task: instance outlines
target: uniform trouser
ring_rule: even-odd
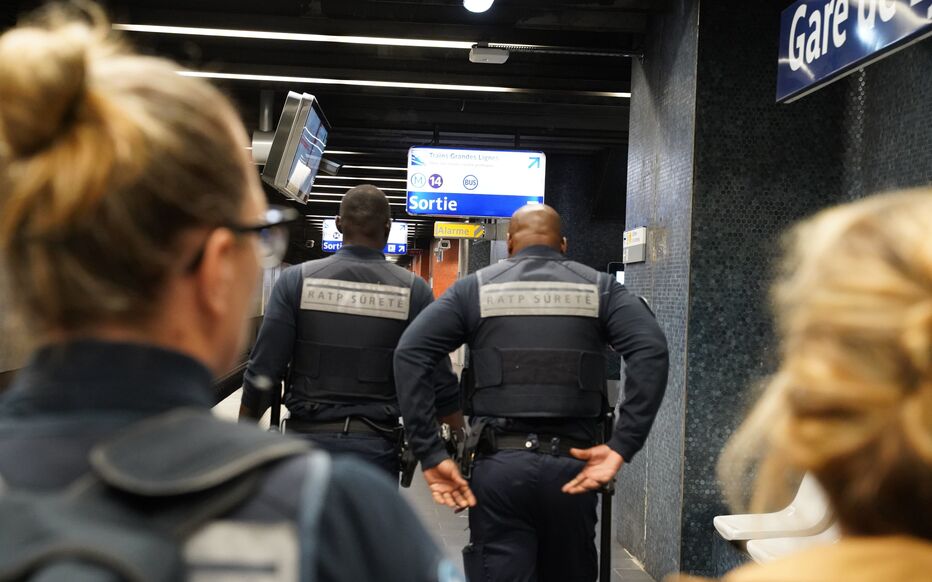
[[[469,510],[470,543],[464,550],[464,568],[469,582],[594,582],[598,574],[598,559],[595,544],[596,509],[597,501],[596,493],[568,495],[561,492],[561,487],[579,473],[585,463],[576,459],[522,451],[507,450],[480,457],[475,463],[470,486],[477,499],[477,505]]]
[[[387,473],[393,481],[398,481],[400,468],[396,445],[385,438],[376,435],[353,433],[289,433],[306,438],[335,456],[344,455],[351,455],[368,462]]]

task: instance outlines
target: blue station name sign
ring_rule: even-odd
[[[932,0],[800,0],[782,12],[780,47],[778,63],[777,102],[789,102],[880,58],[932,34]]]

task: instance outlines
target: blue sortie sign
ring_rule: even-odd
[[[411,215],[474,217],[509,217],[519,208],[530,203],[543,203],[546,183],[546,154],[537,151],[503,150],[479,150],[417,146],[409,149],[407,201],[407,212]]]
[[[782,12],[780,46],[778,65],[777,102],[791,101],[891,52],[932,34],[932,0],[800,0]]]

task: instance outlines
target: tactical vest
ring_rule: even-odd
[[[292,396],[314,402],[343,404],[364,401],[378,401],[393,402],[396,397],[393,369],[393,351],[408,324],[412,287],[416,277],[413,273],[384,261],[354,261],[332,257],[308,262],[302,265],[303,279],[290,382]]]
[[[598,272],[574,262],[533,256],[526,256],[507,260],[477,272],[480,322],[470,344],[470,365],[464,373],[467,413],[479,416],[512,417],[564,417],[587,418],[601,416],[606,405],[605,350],[606,343],[599,318],[601,290]]]

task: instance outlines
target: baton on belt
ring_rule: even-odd
[[[281,432],[281,421],[280,417],[281,411],[281,404],[283,387],[280,381],[274,382],[270,389],[270,425],[269,430],[272,432]],[[285,386],[290,385],[292,365],[289,365],[285,380]]]
[[[612,533],[611,529],[612,523],[612,498],[614,493],[615,477],[601,487],[601,507],[600,526],[599,581],[604,582],[610,582],[612,574],[611,563]],[[606,413],[603,423],[603,442],[607,443],[612,436],[614,420],[614,411],[610,410]]]

